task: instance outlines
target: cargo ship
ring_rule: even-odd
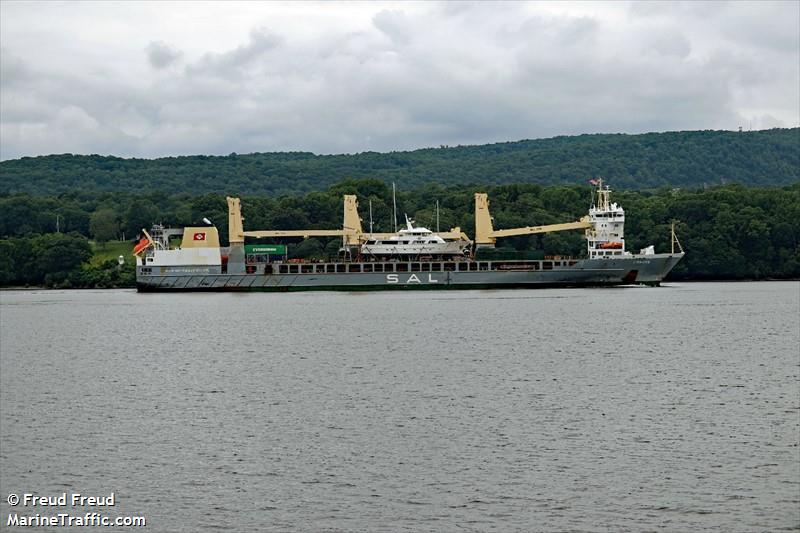
[[[658,254],[651,245],[634,254],[626,250],[624,236],[625,212],[621,206],[610,201],[611,190],[597,179],[597,189],[587,215],[577,221],[560,224],[496,230],[489,212],[489,200],[485,193],[475,193],[475,238],[473,242],[460,228],[435,233],[423,228],[415,228],[407,219],[407,229],[392,233],[363,232],[356,196],[345,195],[342,229],[270,230],[244,231],[239,198],[228,197],[229,245],[222,248],[217,228],[206,219],[205,225],[176,228],[155,227],[149,232],[143,230],[143,236],[135,248],[137,290],[142,291],[230,291],[365,290],[524,288],[614,286],[637,284],[659,285],[685,254],[672,228],[671,252]],[[583,231],[586,242],[586,256],[580,258],[556,256],[535,260],[482,260],[479,250],[494,247],[498,238],[575,230]],[[335,261],[315,262],[287,258],[285,244],[244,244],[247,238],[342,237],[342,256]],[[179,246],[172,245],[179,238]]]

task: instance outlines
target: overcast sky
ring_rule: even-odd
[[[18,2],[0,1],[0,158],[71,152],[143,157],[297,150],[330,153],[401,150],[443,145],[474,144],[584,133],[787,127],[800,126],[800,2],[615,3],[314,3]]]

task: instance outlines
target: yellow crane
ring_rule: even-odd
[[[243,244],[245,237],[263,238],[268,237],[299,237],[303,238],[316,237],[326,237],[343,236],[347,244],[358,243],[358,236],[362,233],[361,226],[361,220],[357,212],[357,203],[355,195],[344,195],[344,220],[343,229],[339,230],[306,229],[302,230],[266,230],[244,231],[240,198],[227,197],[229,213],[229,241],[231,245]]]
[[[362,228],[361,219],[358,213],[358,203],[355,195],[343,195],[343,229],[260,230],[244,231],[243,220],[241,213],[241,203],[239,198],[227,197],[229,213],[229,241],[231,245],[243,244],[245,237],[264,238],[271,237],[275,238],[296,237],[304,238],[317,237],[343,237],[345,246],[358,246],[368,239],[383,239],[396,235],[395,233],[365,233]],[[492,218],[489,212],[489,202],[487,193],[475,193],[475,244],[479,247],[494,247],[497,238],[571,230],[584,230],[592,227],[587,217],[575,222],[497,230],[493,228]],[[438,235],[445,239],[462,239],[469,242],[469,238],[458,226],[447,232],[439,232]]]
[[[497,238],[571,230],[588,229],[592,227],[587,216],[575,222],[538,226],[524,227],[500,230],[493,229],[493,224],[489,209],[489,202],[487,193],[475,193],[475,222],[476,234],[475,243],[477,247],[494,247]]]
[[[299,237],[303,238],[316,237],[343,237],[345,246],[356,246],[369,239],[385,239],[397,234],[394,233],[364,233],[361,224],[361,219],[358,213],[358,204],[356,195],[344,195],[343,226],[340,230],[309,229],[295,230],[265,230],[245,231],[243,227],[243,219],[241,213],[241,203],[239,198],[227,197],[229,213],[229,241],[232,246],[236,244],[243,244],[245,237],[263,238],[270,237]],[[468,236],[462,232],[460,228],[456,227],[447,232],[436,233],[444,239],[460,239],[469,240]]]

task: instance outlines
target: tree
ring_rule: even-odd
[[[92,255],[91,248],[85,237],[75,234],[63,234],[58,233],[44,235],[34,238],[32,244],[32,249],[36,262],[38,278],[37,282],[43,281],[48,285],[53,285],[64,281],[71,272],[79,268],[82,263],[89,261]]]
[[[132,239],[144,229],[149,230],[154,223],[159,221],[159,213],[157,207],[151,203],[138,199],[132,202],[126,212],[124,229],[128,238]]]
[[[103,208],[96,211],[90,216],[90,232],[96,241],[102,244],[116,237],[119,229],[119,225],[116,213],[110,209]]]

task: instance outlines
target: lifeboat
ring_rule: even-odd
[[[151,241],[147,238],[143,237],[133,249],[133,253],[134,255],[138,255],[143,251],[149,246]]]
[[[602,249],[622,249],[623,245],[621,242],[606,242],[601,244],[600,244],[599,248]]]

